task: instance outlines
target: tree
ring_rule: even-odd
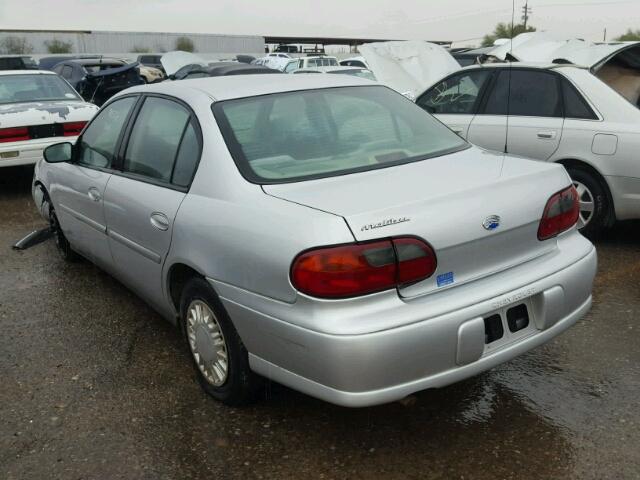
[[[482,44],[483,47],[493,46],[495,41],[496,40],[502,38],[512,38],[522,33],[536,31],[535,27],[527,25],[526,27],[522,24],[517,24],[513,26],[513,32],[510,24],[504,23],[498,23],[495,28],[492,34],[488,34],[483,37]]]
[[[147,47],[137,46],[137,45],[132,48],[131,53],[149,53],[152,51]]]
[[[194,44],[192,40],[191,39],[187,37],[181,36],[176,41],[176,50],[184,51],[189,52],[194,52],[195,50]]]
[[[629,29],[628,29],[626,33],[614,39],[617,41],[640,41],[640,29],[635,30]]]
[[[33,52],[33,48],[24,37],[7,36],[0,43],[0,53],[9,54],[29,54]]]
[[[72,43],[63,41],[56,39],[50,41],[46,41],[43,43],[47,46],[48,53],[54,54],[71,53],[72,51]]]

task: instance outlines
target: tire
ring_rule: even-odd
[[[50,229],[53,235],[57,250],[61,257],[66,262],[73,263],[78,261],[80,257],[72,248],[65,236],[60,226],[57,216],[53,207],[51,205],[49,212],[49,221]]]
[[[210,285],[203,278],[193,278],[186,284],[181,296],[180,310],[182,330],[194,365],[199,383],[206,393],[222,403],[233,406],[243,405],[252,402],[260,385],[259,377],[250,370],[247,351],[222,304]]]
[[[594,238],[601,234],[607,225],[610,208],[609,198],[603,185],[591,172],[586,169],[578,167],[569,167],[567,170],[580,196],[580,215],[578,221],[578,227],[581,233],[587,237]]]

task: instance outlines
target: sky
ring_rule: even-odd
[[[54,29],[148,31],[197,33],[318,36],[345,36],[397,39],[446,40],[456,42],[456,46],[474,45],[499,22],[511,22],[512,1],[515,1],[517,22],[525,0],[319,0],[312,2],[301,0],[26,0],[0,0],[0,29]],[[533,11],[529,22],[540,30],[553,31],[588,40],[602,40],[605,27],[608,39],[619,35],[629,28],[640,29],[640,0],[528,0]]]

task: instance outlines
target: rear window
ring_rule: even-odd
[[[63,80],[55,74],[46,75],[44,74],[20,74],[18,75],[8,75],[0,76],[0,104],[29,102],[36,101],[67,100],[81,100],[75,91]]]
[[[248,180],[257,183],[282,183],[376,169],[421,160],[466,148],[467,143],[409,100],[385,87],[372,86],[368,87],[345,87],[282,93],[225,101],[214,104],[213,109],[228,147],[239,169]]]

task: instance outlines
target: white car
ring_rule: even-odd
[[[269,53],[264,57],[256,59],[251,63],[283,71],[284,69],[292,59],[291,56],[285,53]]]
[[[52,71],[37,71],[16,70],[0,72],[0,167],[35,164],[42,156],[43,149],[52,144],[64,140],[74,141],[86,124],[98,110],[97,106],[84,101],[76,91],[63,79]]]
[[[418,97],[417,103],[470,142],[486,149],[545,161],[561,163],[566,167],[580,195],[580,215],[579,226],[585,234],[594,234],[617,220],[640,218],[640,110],[633,103],[601,80],[588,69],[564,64],[519,63],[484,64],[465,68],[438,81]]]
[[[292,73],[296,74],[311,73],[318,73],[335,74],[350,75],[367,79],[373,81],[377,81],[375,75],[369,70],[365,68],[338,66],[331,66],[327,67],[304,68],[296,70]]]
[[[308,56],[289,60],[281,69],[285,73],[292,73],[299,69],[314,68],[335,67],[339,66],[338,62],[336,57],[322,55],[320,56]]]

